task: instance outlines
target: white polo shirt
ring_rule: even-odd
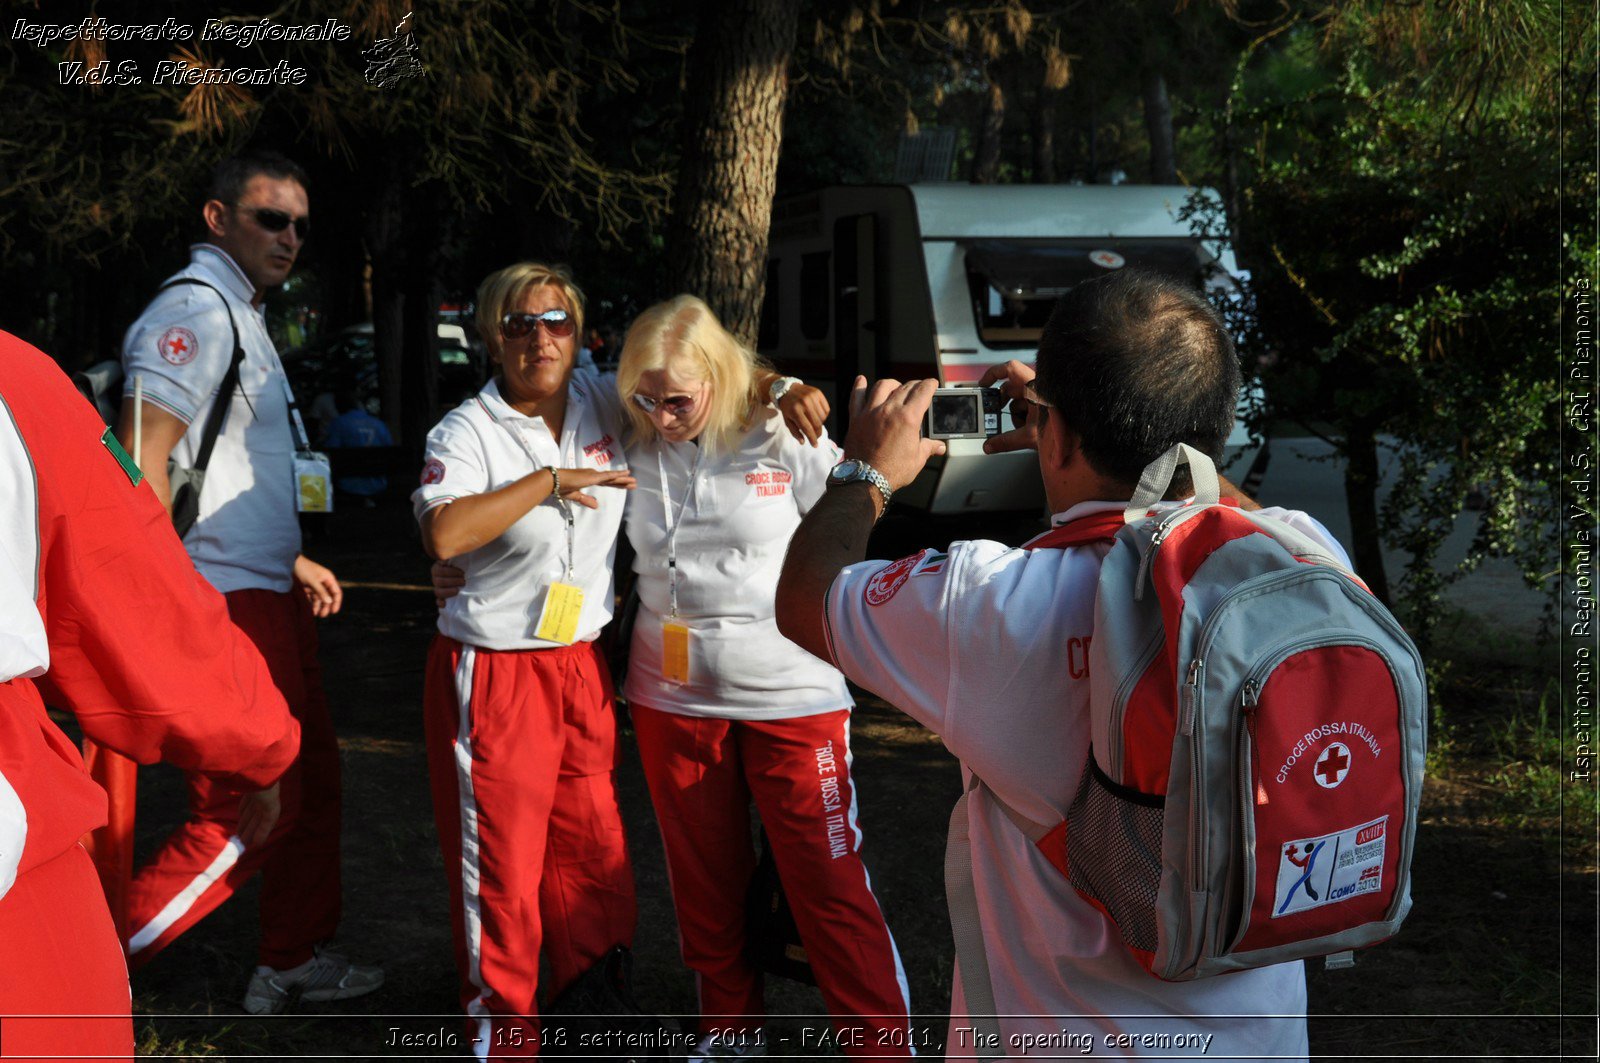
[[[774,616],[775,590],[787,545],[800,520],[820,496],[841,452],[825,435],[817,447],[794,439],[776,409],[761,407],[754,425],[726,452],[703,453],[696,443],[655,440],[633,444],[633,472],[639,484],[628,501],[627,530],[633,548],[641,606],[633,631],[626,697],[651,707],[680,714],[756,720],[805,716],[849,707],[852,703],[843,675],[780,634]],[[671,611],[673,573],[668,552],[676,554],[677,617],[690,631],[689,683],[672,683],[663,676],[662,624]],[[668,550],[673,526],[677,530],[672,552]]]
[[[460,642],[494,650],[542,649],[559,645],[533,636],[551,582],[569,582],[584,591],[577,641],[592,641],[613,615],[613,567],[616,544],[628,491],[598,486],[586,492],[599,502],[598,510],[569,502],[574,519],[572,578],[567,579],[568,537],[565,521],[554,497],[535,507],[496,539],[451,561],[465,572],[466,586],[439,612],[439,632]],[[621,443],[621,407],[612,378],[577,368],[571,378],[561,440],[556,442],[543,418],[525,416],[506,404],[494,380],[445,416],[427,435],[422,483],[411,495],[416,515],[459,498],[500,489],[542,467],[620,469],[628,465]]]
[[[123,342],[124,398],[133,395],[135,375],[142,376],[144,398],[188,423],[188,429],[171,453],[180,466],[192,467],[201,445],[205,423],[233,354],[233,331],[222,299],[226,298],[245,353],[238,384],[209,462],[196,521],[183,542],[198,571],[221,592],[252,588],[283,592],[291,589],[293,564],[301,545],[293,473],[294,444],[289,421],[286,379],[260,310],[250,304],[255,288],[229,255],[211,244],[193,245],[190,265],[168,280],[191,277],[206,281],[224,294],[191,284],[162,290],[129,329]]]
[[[946,747],[1008,804],[1036,823],[1059,823],[1077,789],[1091,738],[1087,657],[1100,564],[1110,544],[1032,551],[974,540],[952,544],[948,555],[930,551],[903,562],[866,561],[846,568],[830,588],[826,609],[830,646],[844,675],[879,694],[941,736]],[[969,827],[978,915],[987,945],[1001,1036],[1079,1034],[1092,1038],[1093,1054],[1192,1056],[1213,1060],[1259,1055],[1298,1058],[1307,1054],[1303,965],[1297,962],[1187,982],[1163,982],[1145,971],[1121,943],[1111,922],[1083,899],[993,801],[980,790],[969,802]],[[951,1059],[974,1056],[970,1034],[958,971],[946,1053]],[[1325,528],[1303,513],[1268,508],[1263,513],[1289,524],[1344,555]],[[1055,518],[1057,524],[1105,510],[1122,510],[1126,502],[1082,503]]]

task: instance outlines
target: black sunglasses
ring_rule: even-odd
[[[246,213],[250,214],[256,222],[263,230],[274,233],[281,232],[292,224],[298,238],[303,241],[307,238],[309,231],[309,218],[304,216],[295,218],[285,212],[269,208],[240,208]]]
[[[553,309],[537,314],[522,312],[508,312],[503,315],[501,321],[502,334],[505,338],[514,339],[522,338],[532,334],[541,324],[552,337],[563,338],[572,335],[575,329],[575,322],[567,311],[559,309]]]

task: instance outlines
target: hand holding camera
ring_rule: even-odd
[[[924,421],[923,436],[934,439],[986,439],[999,433],[999,416],[1007,401],[1000,390],[985,386],[973,387],[939,387],[934,392]]]
[[[1015,429],[990,436],[984,443],[985,452],[991,454],[1027,449],[1036,451],[1038,426],[1026,390],[1037,374],[1032,366],[1014,359],[988,368],[979,383],[984,389],[997,382],[999,394],[1008,401]]]
[[[849,431],[843,446],[845,456],[867,463],[885,478],[893,490],[898,490],[913,481],[930,456],[945,453],[946,445],[941,439],[918,438],[938,383],[930,379],[904,383],[891,379],[878,380],[869,387],[865,376],[857,376],[850,398],[851,419]]]

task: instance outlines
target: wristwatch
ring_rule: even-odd
[[[834,466],[827,479],[828,486],[840,485],[858,482],[866,482],[876,487],[881,495],[883,506],[883,513],[887,511],[892,492],[887,480],[875,469],[865,462],[858,459],[847,458]]]
[[[769,386],[769,402],[776,405],[788,392],[792,387],[804,383],[801,379],[790,376],[775,379]]]

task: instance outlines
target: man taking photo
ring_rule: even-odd
[[[919,437],[936,381],[857,381],[850,432],[826,494],[802,522],[792,541],[777,592],[777,619],[781,632],[939,734],[964,771],[984,780],[965,805],[978,921],[988,948],[989,980],[1001,1038],[989,1051],[1013,1053],[1031,1037],[1102,1054],[1299,1058],[1307,1054],[1304,971],[1298,962],[1186,982],[1162,982],[1141,968],[1106,915],[1080,897],[998,802],[1036,823],[1062,822],[1086,768],[1091,737],[1087,647],[1093,636],[1097,575],[1110,543],[1031,551],[984,540],[953,543],[947,554],[928,550],[893,563],[863,560],[870,531],[893,492],[909,484],[944,443]],[[1153,275],[1124,270],[1075,287],[1061,299],[1043,333],[1034,369],[1014,361],[992,368],[981,383],[1001,382],[1019,428],[987,441],[988,451],[1035,448],[1054,526],[1127,507],[1145,467],[1179,442],[1219,459],[1235,415],[1240,376],[1234,347],[1219,319],[1199,291]],[[946,1050],[950,1059],[976,1055],[961,970],[957,967]],[[1276,517],[1343,554],[1320,524],[1302,513],[1268,510]],[[1182,472],[1169,499],[1192,493]]]

